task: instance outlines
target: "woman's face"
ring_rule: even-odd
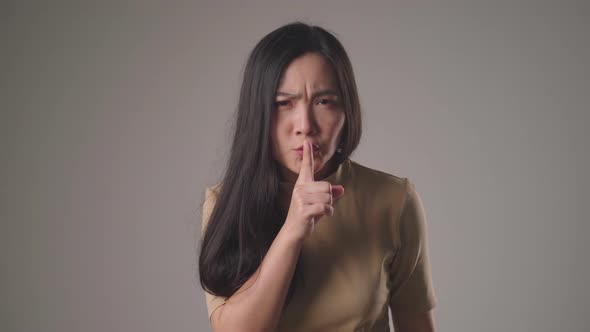
[[[279,163],[282,179],[293,183],[297,179],[302,161],[302,154],[296,149],[301,149],[305,139],[310,140],[314,145],[314,172],[317,178],[324,178],[322,171],[337,148],[345,121],[345,116],[339,93],[337,80],[334,70],[329,62],[321,55],[317,53],[307,53],[292,61],[285,69],[280,80],[275,96],[275,108],[272,115],[272,151],[274,159]]]

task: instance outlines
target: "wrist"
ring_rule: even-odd
[[[286,241],[292,244],[297,246],[301,246],[306,236],[306,231],[302,225],[298,225],[294,223],[290,223],[286,221],[280,230],[277,236],[282,238]]]

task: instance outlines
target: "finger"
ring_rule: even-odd
[[[313,174],[314,165],[313,162],[313,148],[310,142],[306,139],[303,145],[303,155],[302,162],[298,178],[296,183],[312,182],[314,181]]]
[[[331,204],[332,199],[332,195],[328,193],[323,192],[321,193],[315,193],[306,195],[303,201],[304,203],[308,205],[320,203],[329,204]]]
[[[344,187],[340,185],[333,185],[332,188],[332,192],[333,198],[334,200],[338,199],[344,195]]]
[[[321,203],[317,203],[319,204],[309,205],[309,206],[307,214],[307,218],[308,220],[314,217],[316,221],[320,219],[323,215],[332,216],[334,212],[334,209],[332,205]]]
[[[303,192],[308,193],[313,193],[322,192],[329,193],[331,192],[330,187],[332,186],[329,182],[325,181],[315,181],[310,183],[306,183],[305,186],[301,186]]]

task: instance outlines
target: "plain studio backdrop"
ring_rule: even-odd
[[[366,166],[412,179],[423,199],[429,226],[432,272],[438,303],[435,314],[438,331],[583,331],[590,326],[589,206],[589,172],[590,8],[587,1],[378,1],[210,1],[33,2],[4,0],[0,8],[1,63],[0,80],[0,259],[0,330],[9,332],[116,331],[210,331],[203,293],[199,285],[195,263],[205,186],[218,182],[229,150],[230,129],[246,57],[257,41],[273,29],[297,19],[333,30],[348,50],[356,75],[364,115],[363,138],[352,159]]]

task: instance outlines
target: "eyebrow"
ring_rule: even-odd
[[[339,96],[339,94],[336,90],[332,89],[323,89],[315,92],[311,94],[311,99],[315,99],[316,97],[321,96],[330,95]],[[276,95],[277,96],[285,96],[293,98],[298,99],[302,97],[302,94],[293,94],[281,91],[278,91]]]

